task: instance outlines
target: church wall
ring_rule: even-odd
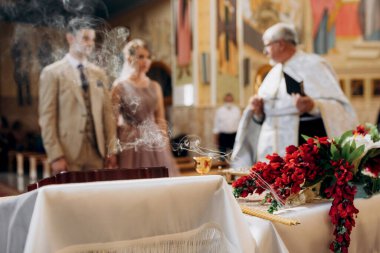
[[[148,6],[145,5],[130,12],[124,12],[108,21],[112,27],[120,26],[124,26],[130,29],[130,39],[138,38],[146,41],[152,52],[153,60],[158,61],[163,61],[166,65],[171,66],[172,62],[171,39],[171,28],[172,28],[170,0],[161,0],[157,1],[151,1]]]
[[[2,35],[0,41],[1,52],[0,63],[0,114],[6,117],[10,125],[16,120],[21,121],[26,131],[39,132],[38,119],[38,86],[39,74],[43,65],[46,65],[46,60],[52,61],[53,59],[60,58],[62,55],[52,50],[47,57],[43,52],[47,45],[41,42],[48,41],[53,38],[58,41],[51,42],[52,45],[62,45],[62,41],[58,40],[63,36],[54,36],[54,31],[45,28],[37,27],[29,24],[0,22],[0,28]],[[51,36],[46,35],[50,32]]]
[[[41,68],[41,64],[38,58],[39,46],[42,40],[41,33],[51,34],[59,40],[54,42],[55,59],[63,53],[56,50],[65,48],[65,42],[62,36],[44,28],[36,28],[26,24],[12,24],[0,21],[1,38],[0,43],[1,54],[0,59],[0,114],[6,116],[11,123],[16,120],[21,120],[27,129],[35,131],[39,130],[37,121],[38,79]],[[336,36],[335,47],[322,55],[332,64],[341,82],[344,91],[352,102],[361,122],[375,122],[380,106],[380,94],[375,92],[374,82],[380,79],[380,41],[366,42],[359,36],[342,36]],[[196,16],[197,18],[197,61],[197,72],[198,80],[196,92],[197,104],[193,106],[175,106],[170,109],[173,128],[173,135],[182,134],[194,134],[200,136],[205,147],[213,147],[212,130],[215,107],[221,103],[221,95],[217,92],[212,94],[212,85],[202,78],[204,64],[201,63],[202,54],[206,54],[210,62],[211,56],[210,35],[213,29],[210,19],[210,0],[198,0]],[[161,0],[152,2],[147,8],[140,8],[127,13],[123,13],[109,21],[112,27],[121,26],[126,26],[130,28],[131,38],[142,38],[148,42],[152,51],[154,60],[162,61],[168,66],[172,66],[173,80],[177,78],[178,72],[175,68],[175,39],[173,23],[173,10],[171,0]],[[31,56],[28,66],[30,73],[30,91],[32,103],[27,106],[19,106],[17,96],[17,86],[13,76],[14,63],[12,59],[11,46],[15,37],[21,30],[25,33],[24,37],[30,44]],[[266,65],[268,61],[259,48],[254,48],[244,42],[244,58],[249,60],[248,69],[248,83],[244,84],[239,104],[242,108],[246,106],[249,97],[255,93],[258,87],[257,78],[260,70]],[[302,38],[302,48],[310,53],[313,49],[313,31],[310,1],[304,0],[298,2],[303,4],[304,16],[296,16],[297,24],[304,24],[301,30]],[[285,7],[277,6],[278,10],[284,10],[291,14]],[[181,83],[192,82],[192,76]],[[256,1],[260,3],[268,2],[269,0]],[[239,68],[243,67],[243,63],[239,61]],[[192,64],[189,70],[193,73]],[[298,1],[282,1],[294,3]],[[261,39],[258,35],[256,42]],[[338,29],[342,35],[344,31]],[[210,82],[211,71],[208,77]],[[216,63],[210,63],[206,67]],[[216,102],[214,107],[212,101]]]
[[[216,149],[213,140],[213,136],[212,132],[213,128],[213,123],[215,112],[215,107],[209,106],[196,107],[192,106],[177,106],[172,108],[173,126],[173,136],[177,136],[181,134],[192,135],[198,136],[201,140],[200,147],[211,149]]]

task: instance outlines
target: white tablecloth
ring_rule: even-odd
[[[248,221],[251,233],[257,242],[258,251],[261,252],[296,253],[300,252],[315,253],[329,252],[329,246],[333,238],[333,227],[328,214],[331,206],[331,201],[309,204],[281,211],[279,215],[299,220],[301,224],[294,226],[289,226],[278,223],[274,223],[250,216],[246,215],[246,220]],[[353,229],[351,235],[351,243],[349,249],[349,253],[376,253],[380,252],[380,195],[375,195],[368,199],[355,199],[355,206],[359,209],[359,213],[356,219],[356,225]]]
[[[231,192],[230,188],[221,176],[170,178],[105,182],[46,186],[36,191],[0,202],[0,252],[32,252],[37,253],[54,252],[73,245],[115,242],[184,232],[198,228],[204,224],[211,222],[218,225],[228,241],[233,247],[235,252],[255,252],[255,241],[250,235],[249,229]]]
[[[333,229],[328,214],[331,203],[327,202],[310,204],[281,211],[280,215],[300,220],[301,224],[296,226],[288,226],[241,214],[238,206],[231,193],[231,189],[220,176],[205,176],[203,177],[193,177],[145,180],[137,180],[49,186],[15,197],[0,199],[0,253],[39,252],[53,252],[73,244],[127,240],[150,236],[187,231],[198,227],[208,222],[219,224],[229,241],[239,249],[235,252],[259,252],[266,253],[301,252],[312,253],[329,252],[329,245],[333,238]],[[351,237],[350,253],[380,252],[380,195],[376,195],[368,199],[355,199],[355,205],[360,210]]]

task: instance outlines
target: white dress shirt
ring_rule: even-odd
[[[232,103],[226,103],[217,109],[214,120],[214,128],[213,130],[214,134],[225,133],[229,134],[232,133],[236,133],[239,123],[241,115],[241,112],[239,107]]]
[[[81,63],[85,68],[87,64],[87,60],[85,60],[82,62],[81,62],[75,58],[69,53],[68,52],[65,56],[68,61],[72,67],[79,71],[78,68],[78,67]],[[81,86],[83,84],[80,82],[77,83]]]

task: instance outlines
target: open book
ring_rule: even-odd
[[[287,93],[290,94],[300,94],[301,96],[305,96],[303,84],[303,81],[298,81],[293,78],[285,72],[283,72],[286,84]]]

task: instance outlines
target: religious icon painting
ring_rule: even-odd
[[[239,90],[239,68],[241,68],[239,62],[237,30],[237,0],[216,0],[216,22],[217,64],[217,73],[216,77],[217,89],[217,103],[222,103],[223,101],[224,94],[231,91],[235,91]]]
[[[188,0],[174,0],[173,3],[175,30],[175,34],[176,70],[176,83],[179,84],[187,83],[191,82],[192,74],[192,38],[193,40],[192,31],[192,1]]]

